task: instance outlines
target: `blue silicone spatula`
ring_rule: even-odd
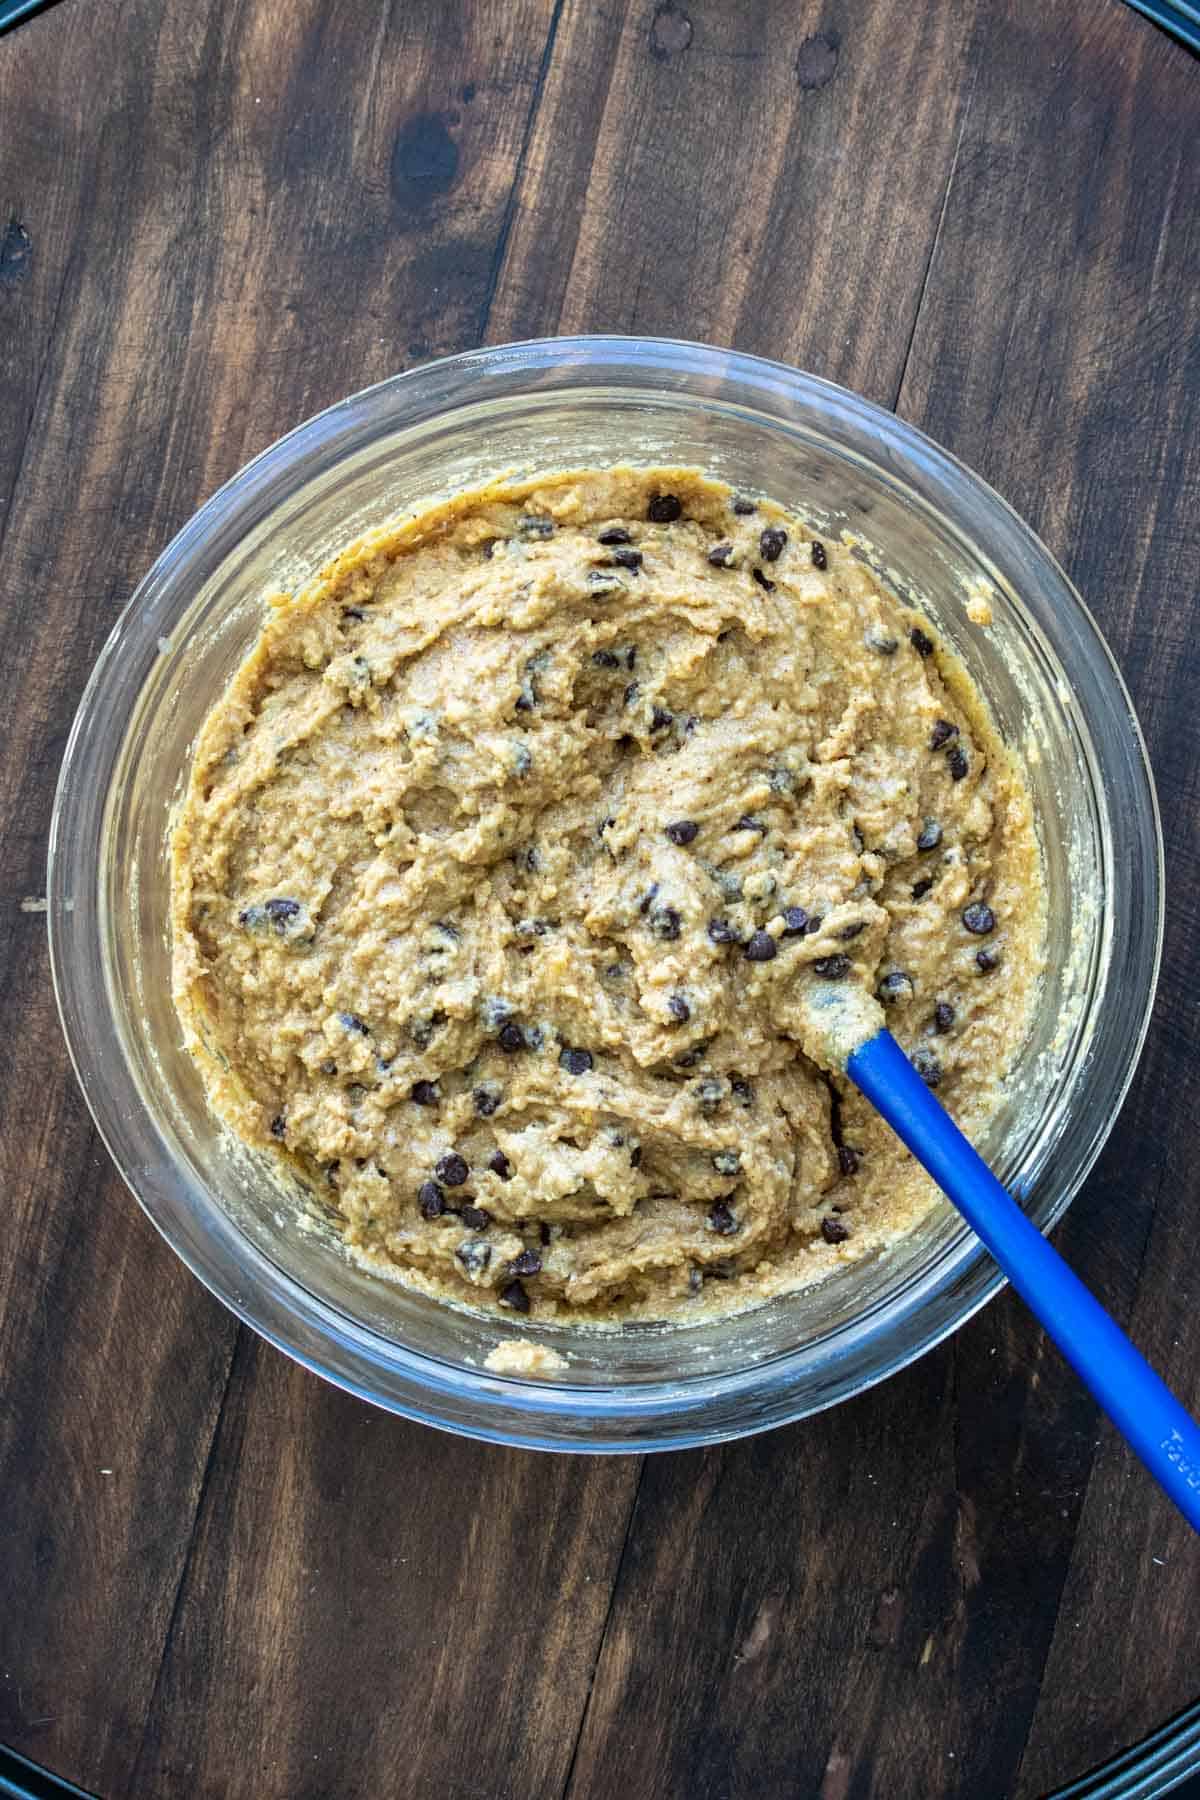
[[[815,982],[803,1001],[804,1047],[822,1066],[844,1069],[962,1214],[1137,1455],[1194,1528],[1200,1532],[1200,1427],[990,1170],[935,1097],[890,1032],[880,1025],[882,1014],[875,1002],[859,991]]]

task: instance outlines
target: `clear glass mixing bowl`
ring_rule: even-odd
[[[542,1447],[619,1451],[690,1445],[758,1431],[838,1402],[905,1365],[959,1325],[1000,1287],[996,1268],[946,1205],[898,1245],[803,1292],[717,1324],[595,1333],[471,1315],[357,1271],[332,1237],[298,1229],[286,1175],[232,1141],[210,1112],[171,1005],[167,833],[201,720],[256,636],[264,592],[302,582],[364,528],[495,475],[619,461],[696,464],[738,487],[766,492],[828,531],[851,530],[892,582],[923,603],[976,679],[1024,770],[1035,802],[1049,893],[1048,978],[1030,1044],[982,1149],[1044,1229],[1062,1215],[1115,1119],[1140,1050],[1154,991],[1161,931],[1163,861],[1154,792],[1135,715],[1111,656],[1078,596],[1036,537],[988,487],[911,427],[846,391],[781,365],[687,342],[594,337],[543,341],[466,353],[387,381],[324,412],[269,449],[218,491],[165,550],[121,616],[86,687],[65,755],[50,836],[49,921],[55,985],[71,1056],[98,1127],[131,1189],[182,1260],[242,1319],[289,1354],[355,1393],[412,1417],[483,1438]],[[537,1337],[570,1355],[569,1373],[549,1383],[489,1374],[487,1351],[509,1336]],[[966,615],[981,587],[989,593],[995,624],[982,631]]]

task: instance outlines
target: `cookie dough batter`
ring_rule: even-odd
[[[175,998],[216,1111],[243,1139],[285,1156],[359,1261],[456,1303],[594,1323],[729,1311],[803,1284],[906,1231],[933,1201],[929,1181],[848,1083],[802,1053],[802,994],[813,981],[856,984],[883,1003],[888,1023],[969,1134],[987,1122],[1026,1030],[1040,971],[1044,888],[1028,798],[973,689],[926,620],[895,600],[856,556],[762,499],[743,498],[692,470],[574,472],[467,495],[353,545],[302,593],[274,595],[259,641],[206,723],[174,837]]]

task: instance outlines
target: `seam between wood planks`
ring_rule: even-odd
[[[482,345],[499,287],[527,159],[542,101],[546,77],[551,63],[565,0],[555,0],[514,171],[514,175],[492,258],[477,327],[476,344]]]

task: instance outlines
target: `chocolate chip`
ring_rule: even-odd
[[[531,1309],[531,1301],[525,1289],[520,1281],[514,1280],[504,1286],[499,1295],[499,1303],[520,1314],[528,1314]]]
[[[639,901],[639,913],[643,915],[647,914],[653,901],[659,892],[659,886],[658,882],[653,882]]]
[[[369,1027],[356,1015],[346,1012],[339,1012],[338,1017],[340,1022],[347,1030],[363,1035],[369,1035]]]
[[[934,1089],[940,1084],[942,1077],[942,1066],[937,1056],[924,1046],[918,1046],[912,1053],[912,1063],[917,1072],[929,1088]]]
[[[286,1122],[283,1114],[278,1114],[271,1120],[269,1129],[272,1136],[277,1139],[283,1139],[286,1131]]]
[[[440,1092],[435,1082],[423,1079],[413,1083],[410,1092],[411,1099],[417,1104],[424,1107],[437,1107],[440,1102]]]
[[[754,1103],[754,1094],[752,1084],[744,1078],[737,1076],[732,1076],[730,1080],[731,1093],[741,1106],[748,1108],[752,1107]]]
[[[492,1215],[484,1209],[468,1204],[461,1208],[460,1216],[463,1223],[473,1230],[480,1231],[487,1230],[492,1222]]]
[[[860,936],[866,927],[866,921],[857,921],[840,928],[836,934],[839,941],[851,941]]]
[[[441,1216],[444,1210],[444,1194],[440,1186],[435,1181],[424,1181],[417,1191],[418,1206],[422,1217],[428,1221]]]
[[[500,1103],[501,1096],[493,1089],[485,1087],[479,1087],[474,1091],[473,1100],[476,1113],[484,1117],[488,1117],[494,1114]]]
[[[847,1241],[850,1236],[849,1228],[839,1219],[833,1216],[827,1216],[821,1222],[821,1235],[826,1244],[835,1245]]]
[[[843,1176],[852,1176],[858,1171],[860,1164],[860,1152],[848,1145],[842,1144],[837,1147],[837,1155],[839,1170]]]
[[[787,531],[781,528],[768,527],[761,533],[759,542],[760,554],[765,562],[772,563],[778,560],[787,542]]]
[[[511,1180],[512,1169],[510,1161],[502,1150],[496,1149],[488,1159],[487,1168],[504,1181]]]
[[[652,711],[650,723],[650,729],[652,733],[667,729],[673,722],[673,716],[671,712],[655,704]]]
[[[707,554],[707,560],[710,565],[717,568],[730,568],[733,554],[733,545],[728,542],[721,542],[710,548]]]
[[[269,919],[279,928],[298,915],[301,910],[300,903],[288,898],[273,898],[266,901],[264,909]]]
[[[803,907],[794,907],[786,908],[783,915],[784,921],[783,937],[797,936],[805,934],[809,923],[809,916]]]
[[[686,846],[694,841],[699,831],[699,826],[695,821],[687,820],[679,820],[666,825],[665,832],[671,842],[680,847]]]
[[[961,781],[968,774],[969,766],[967,754],[960,745],[956,745],[948,752],[947,763],[952,780],[956,782]]]
[[[685,1023],[691,1018],[691,1009],[685,998],[680,994],[675,993],[668,998],[668,1010],[673,1020],[678,1023]]]
[[[806,929],[807,935],[814,935],[819,932],[823,924],[823,915],[818,914],[810,916],[808,924]]]
[[[757,510],[756,503],[744,497],[736,497],[732,503],[732,511],[739,516],[747,516],[752,514]]]
[[[999,965],[1001,957],[994,951],[986,948],[978,950],[975,957],[976,963],[982,974],[992,973]]]
[[[552,1231],[550,1225],[542,1220],[538,1225],[539,1235],[539,1241],[543,1247],[549,1247],[552,1242]]]
[[[913,884],[911,892],[913,900],[918,901],[924,898],[930,891],[934,885],[933,878],[924,878]]]
[[[473,1274],[482,1274],[489,1266],[492,1254],[490,1246],[475,1239],[466,1239],[456,1247],[455,1256],[467,1272]]]
[[[704,1059],[708,1046],[703,1042],[674,1058],[674,1066],[681,1069],[686,1069],[696,1066]]]
[[[466,1183],[469,1175],[469,1167],[464,1158],[456,1152],[449,1152],[440,1157],[435,1166],[435,1176],[444,1186],[452,1188],[461,1186]]]
[[[637,652],[635,646],[627,646],[624,652],[624,660],[626,669],[632,671],[635,666]]]
[[[936,848],[942,841],[942,828],[939,822],[933,819],[925,819],[921,830],[916,840],[916,847],[918,851],[925,852]]]
[[[622,568],[635,572],[640,572],[643,561],[643,553],[637,549],[616,549],[611,559],[613,564]]]
[[[812,965],[813,970],[821,977],[831,980],[842,980],[849,972],[852,965],[849,956],[838,953],[826,957],[815,959]]]
[[[516,1276],[534,1277],[541,1272],[543,1266],[541,1257],[533,1250],[525,1249],[507,1265],[510,1273]]]
[[[899,646],[899,640],[874,628],[867,631],[864,635],[864,640],[868,648],[878,654],[889,657],[895,654]]]
[[[913,996],[914,989],[911,977],[902,971],[891,971],[880,980],[876,990],[877,996],[883,1004],[890,1005]]]
[[[924,659],[932,655],[935,646],[933,641],[921,628],[913,626],[909,632],[909,640],[918,655]]]
[[[508,1054],[515,1054],[526,1048],[525,1039],[520,1027],[511,1020],[502,1026],[498,1034],[497,1040],[501,1049]]]
[[[622,527],[611,527],[598,534],[598,543],[604,547],[627,545],[631,543],[631,535],[628,530]]]
[[[739,1151],[732,1149],[723,1149],[714,1153],[712,1157],[713,1167],[718,1174],[728,1177],[739,1174],[741,1169],[740,1156]]]
[[[631,1149],[629,1158],[630,1166],[635,1169],[641,1165],[642,1157],[642,1147],[639,1143]]]
[[[594,1065],[594,1059],[591,1052],[584,1048],[564,1047],[559,1056],[559,1065],[571,1076],[580,1076],[592,1070]]]
[[[752,571],[752,576],[756,583],[766,592],[774,592],[776,584],[767,577],[757,565]]]
[[[670,523],[678,520],[682,513],[682,505],[678,498],[671,494],[656,494],[648,501],[647,518],[653,523]]]
[[[936,1004],[933,1017],[934,1029],[939,1034],[944,1034],[950,1031],[956,1021],[956,1010],[950,1003],[942,1001]]]
[[[648,924],[653,936],[664,941],[674,941],[679,938],[681,927],[681,916],[676,909],[668,906],[653,909],[649,915]]]
[[[707,1219],[708,1228],[721,1235],[734,1235],[739,1229],[738,1220],[727,1203],[719,1200],[712,1208]]]
[[[958,726],[949,721],[939,718],[935,722],[930,735],[930,749],[935,752],[942,748],[954,737],[958,735]]]
[[[766,835],[770,829],[761,819],[749,814],[744,814],[739,817],[733,829],[740,831],[745,830],[757,832]]]
[[[962,914],[962,922],[965,928],[974,935],[987,935],[995,929],[996,921],[994,913],[990,907],[982,902],[973,902],[965,908]]]
[[[741,940],[737,928],[725,918],[715,917],[709,920],[707,927],[707,934],[713,943],[721,945],[738,944]]]
[[[827,569],[827,554],[824,546],[820,540],[813,539],[810,548],[811,559],[814,566],[819,570]]]
[[[517,522],[517,529],[526,536],[545,539],[553,535],[555,528],[555,520],[547,515],[522,515]]]
[[[598,649],[592,652],[592,663],[596,666],[611,669],[616,669],[620,667],[620,661],[618,657],[613,651],[606,649]]]
[[[747,960],[756,963],[764,963],[774,959],[777,954],[776,940],[768,932],[756,929],[744,947],[744,955]]]

